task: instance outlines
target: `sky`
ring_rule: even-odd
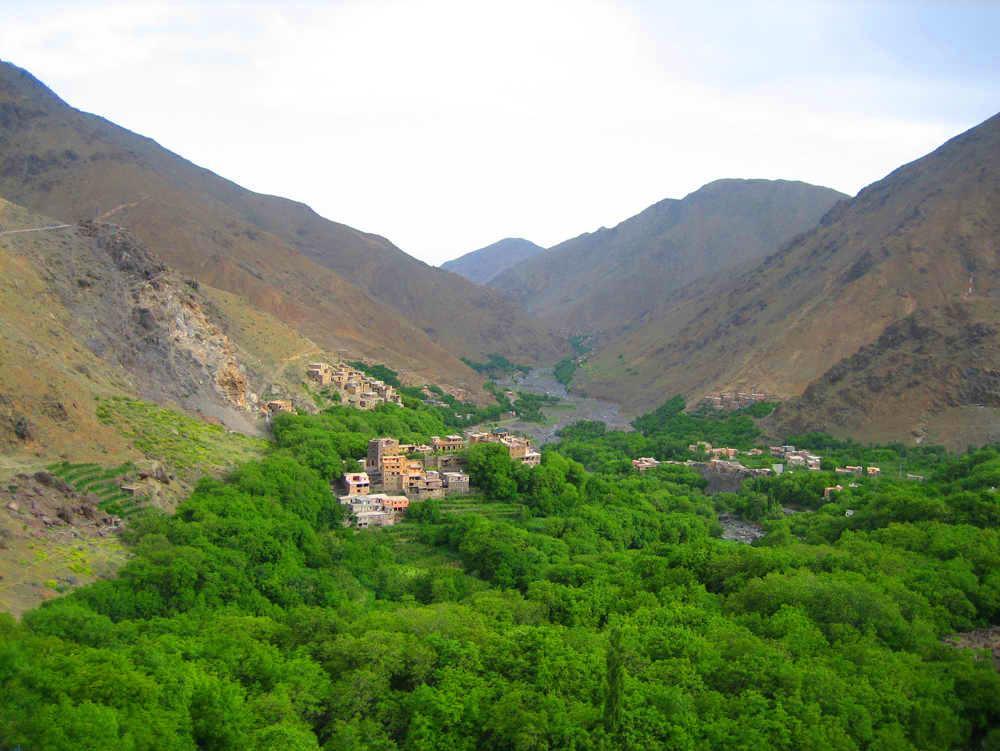
[[[342,2],[125,2],[0,0],[0,57],[28,69],[74,107],[102,115],[247,188],[303,201],[326,217],[387,237],[404,250],[434,265],[507,236],[522,236],[544,246],[623,220],[664,197],[680,198],[714,179],[730,177],[798,179],[853,193],[1000,110],[1000,2],[852,2],[638,2],[595,0],[404,0],[346,0]]]

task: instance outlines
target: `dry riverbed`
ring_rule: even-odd
[[[621,414],[619,405],[613,402],[579,395],[567,390],[554,376],[551,368],[535,368],[528,373],[501,380],[500,385],[510,390],[557,397],[561,400],[558,404],[542,407],[547,422],[542,424],[515,420],[502,423],[510,430],[530,436],[538,445],[556,440],[556,432],[567,425],[583,420],[594,420],[606,423],[609,429],[630,430],[629,420]]]

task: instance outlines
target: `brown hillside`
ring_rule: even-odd
[[[0,451],[13,455],[91,460],[129,454],[118,436],[95,422],[98,399],[115,396],[136,397],[180,410],[250,435],[262,429],[258,402],[273,396],[292,399],[299,408],[311,409],[315,403],[303,384],[307,362],[334,357],[280,321],[250,306],[237,297],[178,275],[120,226],[102,224],[61,225],[0,198],[0,284]],[[27,436],[18,434],[18,422],[27,420]]]
[[[95,459],[121,455],[127,450],[119,435],[96,421],[97,400],[111,396],[138,396],[227,422],[232,427],[253,433],[257,420],[252,411],[253,388],[260,382],[244,369],[238,350],[212,318],[203,297],[122,230],[91,225],[34,232],[17,232],[15,228],[47,226],[53,223],[0,199],[0,224],[9,229],[0,238],[0,347],[0,449],[9,454]]]
[[[673,392],[695,397],[719,388],[754,386],[789,397],[798,395],[836,364],[877,340],[888,326],[916,312],[950,305],[968,297],[971,277],[974,297],[990,303],[974,308],[988,327],[996,323],[1000,285],[1000,115],[948,142],[929,155],[899,169],[832,210],[815,229],[735,279],[715,279],[691,285],[656,312],[644,326],[601,352],[581,376],[586,387],[597,394],[630,394],[633,407],[653,405]]]
[[[604,228],[564,242],[493,278],[490,283],[566,333],[615,333],[641,325],[657,304],[687,283],[765,257],[794,236],[813,227],[822,215],[844,196],[836,191],[799,182],[776,180],[720,180],[706,185],[681,200],[665,199],[611,229]]]
[[[324,219],[302,204],[250,192],[179,157],[153,142],[97,117],[74,110],[23,70],[0,62],[0,195],[47,215],[70,221],[97,217],[126,226],[168,264],[202,282],[240,296],[250,304],[282,320],[327,350],[345,349],[354,354],[381,359],[425,379],[468,387],[478,385],[479,379],[450,352],[477,355],[496,350],[523,359],[555,352],[553,341],[496,295],[484,295],[468,281],[413,260],[385,240]]]
[[[1000,332],[993,300],[972,299],[938,308],[920,310],[889,326],[877,340],[832,367],[799,397],[780,406],[769,420],[772,433],[783,436],[817,430],[844,436],[862,435],[872,441],[885,441],[907,436],[918,442],[944,443],[959,451],[972,443],[1000,440]]]

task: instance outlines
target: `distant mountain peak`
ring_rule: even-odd
[[[445,262],[441,268],[454,272],[478,284],[485,284],[502,272],[526,260],[544,252],[544,248],[528,240],[518,237],[507,237],[485,247],[469,252],[458,258]]]

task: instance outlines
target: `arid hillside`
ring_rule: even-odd
[[[128,228],[167,264],[198,281],[243,298],[251,306],[273,316],[326,349],[379,358],[431,381],[474,388],[480,381],[457,357],[499,352],[519,361],[553,357],[560,343],[498,294],[411,258],[383,238],[324,219],[304,205],[284,199],[253,193],[181,158],[152,141],[95,116],[74,110],[24,70],[0,63],[0,195],[47,216],[70,222],[86,219],[109,220]]]
[[[49,458],[92,459],[122,453],[122,437],[105,430],[96,419],[97,401],[106,397],[133,396],[174,406],[250,434],[258,430],[257,405],[261,391],[269,388],[276,373],[245,365],[244,351],[224,330],[227,324],[198,284],[170,270],[124,229],[91,223],[63,226],[0,199],[0,222],[5,228],[0,235],[0,347],[0,447],[6,453],[35,454]]]
[[[566,334],[614,334],[640,326],[657,306],[685,284],[706,276],[724,273],[744,263],[763,258],[794,236],[811,228],[828,209],[845,196],[833,190],[800,182],[759,180],[718,180],[679,200],[665,199],[612,228],[604,228],[564,242],[493,278],[489,283]]]
[[[176,409],[242,433],[255,434],[262,428],[261,403],[270,398],[290,399],[300,408],[313,409],[315,403],[304,383],[307,363],[336,357],[272,316],[251,307],[240,298],[176,273],[126,230],[116,225],[87,222],[63,224],[0,198],[0,316],[0,450],[9,455],[45,459],[101,460],[130,458],[128,443],[97,421],[98,404],[103,398],[137,398]]]
[[[958,451],[972,444],[1000,441],[1000,324],[997,320],[994,299],[970,299],[931,309],[921,309],[888,327],[877,340],[836,364],[808,387],[801,396],[781,405],[769,419],[769,430],[778,437],[819,430],[843,436],[862,436],[873,442],[908,439],[918,442],[943,443]]]
[[[918,312],[931,316],[942,337],[932,337],[914,357],[931,358],[938,369],[958,351],[945,346],[950,334],[961,330],[939,318],[956,303],[970,302],[962,327],[997,326],[1000,305],[1000,116],[995,116],[913,163],[904,166],[829,212],[817,227],[734,279],[712,279],[691,284],[660,306],[643,326],[609,345],[590,361],[579,381],[596,395],[620,395],[635,408],[651,405],[676,392],[695,398],[713,390],[754,386],[787,397],[796,397],[838,364],[879,340],[889,327]],[[928,413],[969,402],[967,379],[951,377],[937,393]],[[859,400],[854,418],[845,415],[833,402],[821,407],[815,392],[808,413],[813,424],[828,410],[842,425],[861,424],[861,412],[872,412],[874,401]],[[882,359],[865,357],[842,367],[865,373]],[[887,421],[884,436],[906,438],[915,427],[890,428]],[[910,385],[898,382],[892,386],[905,399]],[[997,366],[987,360],[979,366],[987,371]],[[901,377],[907,368],[893,368]]]

